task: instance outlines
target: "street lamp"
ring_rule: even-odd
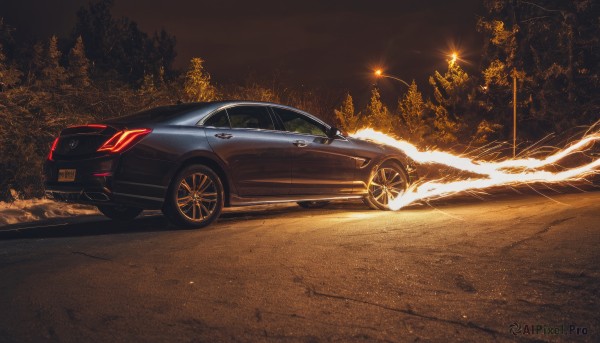
[[[451,55],[451,60],[449,62],[451,67],[452,66],[456,63],[456,62],[458,59],[458,54],[455,52],[454,51]]]
[[[382,73],[384,72],[380,69],[378,69],[374,71],[375,76],[378,78],[384,77],[387,78],[393,79],[398,81],[401,82],[408,87],[410,87],[410,85],[405,81],[397,77],[390,75]]]

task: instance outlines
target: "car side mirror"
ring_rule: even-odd
[[[341,131],[337,128],[332,126],[332,127],[327,130],[327,137],[331,139],[335,138],[336,136],[341,135]]]

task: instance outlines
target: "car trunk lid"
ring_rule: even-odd
[[[112,126],[97,124],[77,126],[67,128],[62,131],[56,144],[56,147],[53,153],[53,158],[60,160],[67,160],[87,158],[104,154],[97,151],[101,146],[117,132],[120,128]]]

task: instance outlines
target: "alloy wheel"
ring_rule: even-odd
[[[190,221],[197,222],[202,222],[211,216],[217,207],[218,195],[216,186],[212,179],[206,174],[200,172],[196,172],[181,179],[176,195],[176,200],[177,206],[181,214]]]
[[[376,202],[379,207],[388,207],[389,200],[394,199],[401,195],[406,190],[407,182],[403,173],[392,167],[383,167],[378,169],[369,185],[369,192],[373,201]]]

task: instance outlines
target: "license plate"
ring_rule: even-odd
[[[58,182],[71,182],[75,181],[76,169],[59,169],[58,174]]]

